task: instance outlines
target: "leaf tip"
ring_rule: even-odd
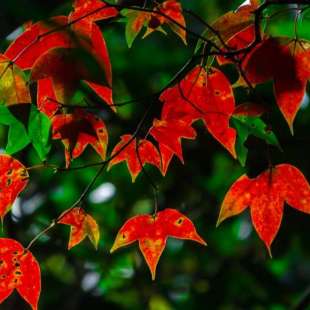
[[[271,245],[267,245],[267,249],[268,253],[270,259],[274,258],[273,257],[271,249]]]
[[[114,253],[118,248],[117,244],[115,242],[110,250],[110,254]]]

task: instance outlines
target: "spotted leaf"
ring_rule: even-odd
[[[8,155],[0,154],[0,216],[2,221],[6,214],[10,209],[17,196],[23,191],[26,186],[28,182],[29,175],[26,169],[19,161]]]
[[[9,59],[5,56],[0,54],[0,104],[4,104],[7,106],[18,104],[23,104],[31,102],[30,91],[25,79],[25,77],[22,71],[16,65],[11,63]]]
[[[180,119],[191,124],[198,119],[202,119],[211,135],[217,140],[231,153],[233,157],[236,157],[235,148],[236,133],[234,129],[229,126],[229,121],[233,113],[235,106],[235,102],[233,92],[230,83],[223,73],[215,68],[211,68],[207,73],[203,67],[197,66],[187,74],[185,78],[176,85],[164,91],[159,99],[165,103],[162,110],[162,118],[168,121],[175,119]]]
[[[206,245],[205,241],[200,237],[190,219],[175,209],[166,209],[159,212],[154,216],[150,215],[139,215],[130,219],[122,226],[117,235],[114,243],[111,249],[111,253],[121,247],[126,246],[138,240],[140,249],[146,261],[151,272],[152,278],[154,281],[156,272],[156,268],[161,255],[165,247],[168,237],[191,240],[195,241],[203,245]]]
[[[66,167],[69,167],[71,160],[80,156],[84,151],[87,145],[91,145],[95,151],[99,154],[102,159],[105,159],[108,140],[108,133],[104,122],[99,117],[77,108],[73,114],[61,114],[55,115],[52,119],[52,135],[53,139],[61,139],[65,147],[65,151]]]
[[[94,218],[88,214],[80,207],[76,207],[68,211],[65,211],[60,217],[58,223],[62,224],[71,225],[70,237],[68,245],[69,250],[78,244],[86,238],[87,236],[97,250],[98,243],[100,238],[100,234],[98,225]]]
[[[265,171],[253,179],[249,178],[245,175],[241,176],[230,188],[225,197],[221,207],[218,221],[218,225],[227,218],[237,215],[249,207],[253,225],[259,236],[262,239],[271,255],[271,245],[280,227],[282,219],[284,202],[298,210],[310,214],[310,186],[302,173],[294,166],[287,164],[280,164],[271,169]]]
[[[41,290],[41,281],[40,266],[30,251],[23,248],[23,246],[15,240],[6,238],[0,238],[0,304],[8,297],[10,296],[15,289],[21,296],[32,308],[34,310],[38,310],[38,302]]]

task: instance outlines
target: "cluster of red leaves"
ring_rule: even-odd
[[[276,102],[280,110],[289,126],[293,134],[293,123],[305,94],[307,82],[310,78],[310,46],[308,41],[298,41],[287,38],[272,38],[264,35],[262,42],[258,43],[250,51],[246,50],[232,58],[228,58],[223,56],[217,56],[218,65],[232,64],[234,59],[241,61],[241,66],[244,76],[239,79],[235,86],[246,86],[250,83],[253,87],[257,84],[265,83],[270,80],[274,80],[274,91]],[[250,46],[254,42],[256,37],[255,28],[253,24],[247,25],[247,22],[244,27],[227,36],[224,35],[226,45],[232,50],[241,50]],[[248,14],[249,10],[256,8],[258,4],[253,3],[249,6],[241,7],[236,14],[241,15]],[[223,26],[223,20],[220,20],[219,26]]]
[[[236,133],[234,129],[229,126],[229,120],[232,115],[235,108],[235,103],[232,88],[229,81],[222,72],[215,68],[210,68],[208,72],[202,66],[197,66],[186,75],[186,77],[174,86],[165,90],[160,96],[160,100],[164,102],[160,120],[154,118],[153,125],[148,133],[158,142],[161,159],[161,165],[159,165],[158,152],[149,140],[147,144],[152,151],[151,153],[141,152],[140,155],[141,163],[137,161],[137,151],[135,147],[131,147],[129,151],[125,149],[117,153],[124,143],[124,139],[118,144],[112,152],[115,156],[111,162],[110,166],[120,162],[126,158],[133,181],[141,170],[144,163],[151,163],[159,168],[164,176],[174,154],[184,163],[181,144],[181,138],[191,139],[195,139],[196,133],[191,124],[200,119],[204,122],[206,127],[212,136],[217,140],[235,157],[235,145]],[[154,154],[151,159],[149,154]]]
[[[99,20],[110,18],[118,15],[118,11],[102,2],[97,0],[80,1],[76,0],[73,5],[73,10],[69,16],[60,16],[54,17],[47,21],[27,24],[25,31],[10,45],[4,54],[0,56],[0,101],[8,105],[30,103],[31,99],[29,87],[26,81],[23,71],[30,70],[30,77],[32,81],[37,81],[37,108],[51,119],[52,127],[52,135],[54,139],[61,139],[65,147],[66,166],[69,167],[71,160],[81,155],[89,143],[102,158],[105,159],[108,140],[108,135],[106,127],[103,121],[93,113],[84,112],[80,109],[74,109],[72,113],[67,113],[63,107],[70,104],[72,97],[79,86],[80,82],[84,82],[92,90],[115,111],[112,98],[112,72],[107,47],[101,31],[95,22]],[[0,239],[0,304],[16,289],[20,295],[36,310],[41,290],[39,265],[30,252],[15,241],[10,239]],[[2,220],[11,207],[15,199],[26,186],[29,178],[28,171],[19,161],[8,155],[0,155],[0,215]],[[99,240],[99,228],[95,220],[80,208],[72,208],[59,217],[58,223],[71,225],[71,232],[68,246],[69,250],[88,236],[96,248]],[[94,72],[90,71],[89,61],[93,63],[98,70]]]
[[[25,30],[0,57],[0,100],[9,105],[31,102],[30,92],[23,71],[30,70],[31,80],[37,82],[37,108],[51,119],[53,139],[60,139],[65,147],[66,168],[70,165],[72,159],[78,158],[89,144],[105,161],[108,141],[108,133],[103,120],[91,113],[75,108],[71,114],[65,110],[82,81],[116,112],[112,97],[112,72],[107,47],[101,31],[95,22],[117,16],[118,10],[98,0],[75,0],[70,16],[57,16],[48,21],[29,24]],[[234,115],[259,116],[265,112],[263,108],[254,104],[244,104],[236,107],[232,85],[221,70],[213,66],[207,68],[198,64],[173,86],[164,90],[159,98],[162,104],[160,119],[154,119],[148,134],[154,141],[139,139],[134,135],[125,134],[114,148],[110,157],[108,169],[121,162],[126,161],[133,183],[146,164],[156,166],[164,176],[174,155],[183,162],[182,139],[196,139],[196,132],[192,124],[202,119],[207,131],[235,158],[236,130],[230,126],[230,118]],[[217,20],[212,26],[217,34],[215,42],[222,44],[227,57],[216,56],[218,66],[239,63],[240,79],[234,86],[254,85],[273,80],[276,101],[292,132],[294,119],[302,101],[310,75],[310,43],[265,37],[260,43],[254,45],[258,29],[253,24],[253,12],[259,5],[259,1],[253,0],[249,4],[243,5],[235,12],[229,12]],[[283,164],[269,169],[252,180],[243,174],[230,188],[224,199],[217,224],[228,218],[238,214],[249,206],[254,227],[269,250],[281,224],[284,202],[298,210],[310,214],[310,186],[301,172],[291,165]],[[166,209],[153,215],[138,215],[128,220],[119,230],[111,252],[137,241],[154,279],[158,262],[169,237],[192,240],[205,245],[189,218],[174,209]],[[40,268],[31,253],[14,240],[1,238],[0,243],[0,304],[16,289],[25,300],[36,310],[40,292]],[[127,18],[126,36],[129,47],[145,25],[145,36],[156,30],[163,31],[162,26],[167,25],[186,43],[185,21],[180,3],[175,0],[168,0],[154,6],[153,12],[129,10],[122,12]],[[26,186],[29,178],[28,171],[20,162],[8,155],[0,155],[0,218],[4,218],[16,198]],[[88,237],[97,249],[99,238],[99,227],[95,220],[79,206],[65,211],[58,219],[56,223],[70,225],[71,231],[68,246],[69,250]],[[240,49],[241,53],[229,53]]]
[[[3,76],[1,80],[6,87],[3,92],[0,81],[1,98],[7,105],[31,102],[30,93],[21,70],[31,70],[30,80],[38,82],[37,99],[38,109],[52,119],[53,139],[61,139],[65,147],[66,167],[70,165],[71,160],[81,155],[87,144],[91,144],[99,155],[104,159],[108,140],[107,132],[103,121],[88,113],[75,112],[67,115],[62,105],[70,105],[72,97],[82,81],[115,111],[112,96],[112,72],[107,47],[100,28],[96,25],[95,21],[110,18],[118,15],[118,11],[102,2],[97,0],[74,1],[74,9],[69,16],[56,16],[47,21],[28,25],[26,29],[8,48],[4,54],[0,56],[0,68]],[[91,71],[88,67],[93,67],[97,69]],[[88,66],[91,62],[95,66]]]

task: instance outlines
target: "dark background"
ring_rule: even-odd
[[[265,309],[275,310],[294,309],[310,289],[310,258],[309,237],[310,217],[286,206],[282,226],[272,247],[273,259],[269,258],[266,249],[253,230],[247,211],[215,228],[220,205],[225,193],[236,178],[245,172],[254,177],[269,166],[265,142],[253,137],[248,140],[249,155],[245,169],[241,167],[208,133],[201,124],[197,123],[198,138],[194,141],[183,141],[185,165],[174,159],[166,177],[162,177],[154,168],[147,169],[159,188],[159,208],[177,208],[193,220],[199,232],[208,243],[207,249],[194,243],[170,239],[159,263],[156,281],[152,282],[149,272],[136,244],[110,255],[109,251],[118,230],[126,219],[139,213],[152,212],[153,208],[152,188],[147,179],[141,174],[133,185],[125,164],[116,166],[101,176],[85,205],[85,209],[93,215],[100,225],[101,237],[99,249],[95,251],[88,239],[68,252],[66,248],[69,235],[69,226],[59,225],[33,245],[32,251],[40,263],[42,274],[42,290],[39,309],[57,309],[142,309],[159,310],[182,309],[258,310]],[[113,70],[114,100],[118,102],[146,96],[159,91],[192,55],[197,39],[190,37],[187,48],[171,31],[167,36],[157,32],[142,41],[140,35],[129,50],[126,45],[123,22],[100,22],[109,49]],[[29,185],[13,208],[13,212],[5,217],[3,235],[16,239],[25,245],[54,218],[71,206],[97,171],[94,167],[85,170],[53,174],[50,170],[32,171]],[[266,121],[276,134],[283,148],[283,153],[274,148],[269,149],[273,164],[286,162],[296,165],[310,181],[309,143],[310,121],[309,98],[305,98],[304,104],[295,121],[295,136],[291,136],[287,126],[275,103],[272,91],[272,82],[259,87],[259,92],[272,111]],[[0,2],[0,46],[3,52],[9,43],[6,37],[20,25],[30,19],[37,20],[59,14],[68,14],[71,8],[71,1],[41,1],[12,0]],[[118,108],[118,115],[114,115],[103,105],[103,112],[110,135],[109,152],[113,149],[121,134],[132,133],[152,98]],[[210,23],[224,13],[239,6],[240,1],[182,1],[183,6],[194,11]],[[290,12],[276,17],[268,31],[278,35],[292,35],[294,17]],[[15,292],[0,306],[1,310],[30,309]],[[30,147],[15,155],[25,164],[29,166],[39,163],[39,158]],[[50,162],[63,164],[63,149],[61,143],[56,141],[50,154]],[[89,148],[73,165],[79,165],[100,160]],[[299,25],[300,35],[309,39],[309,17],[305,16],[303,23]],[[200,34],[203,26],[191,18],[187,18],[188,27]],[[153,118],[159,115],[161,106],[159,102],[147,122],[146,130]],[[0,147],[6,144],[6,128],[1,126]],[[225,66],[225,70],[233,83],[236,75],[232,68]],[[310,309],[302,305],[302,309]]]

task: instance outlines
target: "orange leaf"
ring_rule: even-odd
[[[231,187],[227,193],[222,204],[218,221],[218,225],[226,219],[232,216],[237,215],[243,211],[248,207],[250,207],[251,216],[254,227],[260,237],[264,242],[271,256],[270,247],[279,229],[282,219],[284,201],[292,207],[300,211],[310,214],[310,186],[302,173],[294,166],[287,164],[280,164],[271,169],[265,171],[255,178],[251,179],[244,175],[239,178]]]
[[[0,102],[8,106],[11,105],[20,104],[31,103],[31,99],[29,87],[26,84],[25,77],[23,73],[15,64],[11,64],[9,59],[5,56],[0,54]]]
[[[131,175],[132,181],[134,183],[136,178],[141,171],[143,166],[147,163],[156,166],[159,170],[161,167],[161,161],[159,153],[155,146],[149,141],[145,139],[139,139],[138,142],[130,135],[129,134],[121,136],[121,140],[114,148],[111,155],[112,159],[109,163],[108,170],[113,166],[123,161],[126,161],[128,169]]]
[[[38,302],[41,290],[41,281],[40,266],[30,251],[24,249],[22,245],[13,239],[4,238],[0,238],[0,304],[16,289],[23,299],[29,304],[30,304],[33,310],[37,310],[38,306]]]
[[[85,239],[86,235],[88,237],[96,249],[97,249],[100,236],[99,228],[97,222],[88,214],[80,207],[77,207],[70,210],[65,211],[60,217],[61,218],[57,223],[69,225],[71,226],[70,237],[68,245],[69,251],[73,247],[78,244]]]
[[[84,151],[88,144],[91,145],[104,161],[108,142],[108,133],[105,124],[101,119],[94,115],[81,110],[82,109],[78,109],[72,114],[63,114],[55,115],[52,119],[52,127],[53,139],[61,139],[65,147],[66,167],[69,167],[71,160],[80,156]]]
[[[293,122],[298,111],[306,90],[307,81],[310,77],[310,47],[309,43],[301,42],[291,42],[287,44],[273,38],[264,40],[253,49],[247,56],[242,66],[244,72],[251,83],[256,84],[263,83],[272,79],[274,80],[274,90],[277,104],[288,124],[293,134]]]
[[[111,253],[121,247],[126,246],[138,240],[140,249],[147,263],[152,275],[152,279],[155,280],[156,269],[158,262],[166,244],[167,238],[170,237],[181,239],[193,240],[203,245],[206,245],[205,241],[199,236],[191,220],[175,209],[166,209],[159,212],[154,216],[150,215],[139,215],[130,219],[122,226],[117,235],[114,243],[111,249]]]
[[[26,169],[19,161],[8,155],[1,154],[0,157],[0,215],[2,222],[4,217],[11,207],[17,196],[23,191],[26,186],[28,182],[29,175]]]

